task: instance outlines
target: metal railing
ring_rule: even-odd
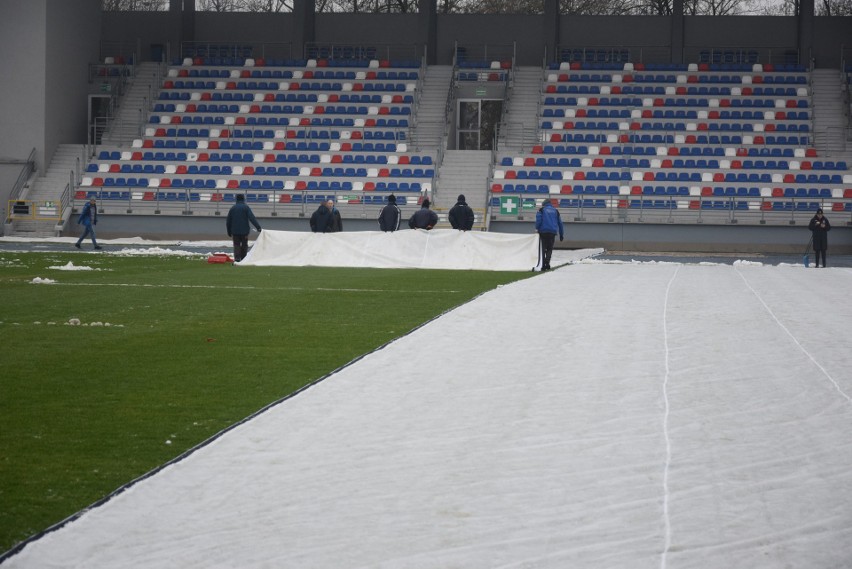
[[[36,166],[35,160],[36,150],[34,147],[25,161],[21,171],[16,179],[9,197],[11,199],[17,199],[20,195],[26,183],[35,170]]]
[[[246,200],[258,217],[276,217],[303,218],[308,216],[322,203],[331,197],[349,219],[373,219],[387,202],[385,198],[393,192],[399,201],[406,200],[400,207],[403,211],[416,211],[423,191],[372,191],[368,192],[349,190],[255,190],[251,189],[207,190],[200,191],[187,189],[150,191],[142,188],[121,191],[122,197],[114,197],[106,190],[92,193],[83,191],[69,192],[69,203],[71,208],[95,196],[99,211],[112,209],[116,213],[123,212],[129,214],[187,216],[224,216],[235,202],[234,197],[238,194],[246,195]],[[201,193],[210,199],[201,200]]]
[[[818,208],[823,208],[835,225],[852,225],[852,198],[825,198],[717,196],[611,195],[581,194],[544,194],[494,193],[489,190],[489,219],[496,221],[530,220],[544,199],[550,199],[568,221],[602,223],[657,223],[691,225],[701,224],[744,225],[806,226]],[[494,198],[499,198],[501,203],[494,205]]]

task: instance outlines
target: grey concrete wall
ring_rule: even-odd
[[[205,41],[249,44],[278,44],[268,46],[266,54],[258,51],[258,55],[280,58],[301,58],[302,49],[301,34],[295,30],[295,19],[292,13],[274,14],[261,14],[243,13],[225,14],[206,12],[196,12],[195,41]]]
[[[136,13],[120,12],[112,12],[102,14],[100,35],[102,40],[105,44],[122,44],[135,46],[138,41],[143,61],[151,60],[152,45],[171,46],[173,58],[178,56],[181,33],[181,22],[178,14],[174,14],[170,12],[140,12]],[[118,55],[111,53],[104,55]]]
[[[472,45],[517,43],[518,62],[522,65],[538,65],[543,61],[549,27],[543,15],[493,15],[437,14],[437,64],[451,63],[454,42]],[[659,62],[678,58],[679,54],[671,54],[672,19],[664,16],[561,16],[559,23],[560,44],[564,46],[626,46],[640,55],[631,55],[636,61]],[[691,56],[697,48],[718,47],[746,47],[796,49],[799,41],[798,20],[794,17],[724,16],[684,17],[684,47]],[[316,15],[316,43],[426,44],[427,30],[419,29],[422,20],[418,14],[320,14]],[[296,25],[293,14],[260,15],[256,14],[224,14],[196,12],[194,33],[196,41],[242,41],[250,39],[256,43],[292,42],[296,51],[302,50],[304,31],[292,28]],[[173,56],[177,57],[181,31],[180,18],[173,13],[119,13],[103,14],[102,38],[107,41],[141,40],[143,58],[148,58],[150,45],[171,43]],[[836,67],[839,63],[840,45],[849,43],[852,36],[852,17],[816,17],[814,23],[812,54],[820,67]],[[6,0],[19,3],[24,0]]]
[[[543,64],[545,54],[544,21],[542,16],[513,14],[509,15],[474,15],[453,14],[438,16],[438,64],[451,64],[455,42],[461,45],[484,49],[488,45],[492,50],[515,43],[517,61],[518,65],[535,66]],[[492,59],[503,59],[501,56]]]
[[[48,165],[58,145],[66,143],[82,144],[86,142],[87,118],[87,98],[90,88],[88,81],[88,65],[98,61],[100,37],[100,2],[96,0],[79,0],[73,3],[62,0],[48,0],[46,18],[46,43],[44,68],[45,126],[44,153],[44,163]]]
[[[46,118],[45,111],[46,92],[45,83],[45,69],[47,43],[46,34],[47,0],[1,0],[0,5],[0,43],[3,47],[3,55],[0,60],[0,117],[0,158],[25,160],[33,148],[37,149],[37,161],[39,168],[43,167],[44,161],[45,131]]]
[[[416,14],[388,14],[384,15],[354,14],[316,14],[316,42],[376,46],[379,59],[416,59],[422,56],[425,42],[425,31],[418,30],[419,18]],[[382,50],[382,45],[387,46],[391,45],[398,46],[399,55]]]

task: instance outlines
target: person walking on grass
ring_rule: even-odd
[[[813,248],[816,259],[815,268],[820,268],[820,256],[822,259],[822,267],[826,267],[827,234],[831,227],[829,221],[824,216],[823,211],[820,207],[809,223],[809,228],[813,236]]]
[[[550,263],[556,235],[558,232],[560,243],[563,239],[564,235],[563,223],[559,211],[552,204],[551,199],[545,199],[541,207],[536,214],[536,220],[535,227],[540,237],[540,244],[542,256],[542,261],[541,270],[546,271],[551,269]]]
[[[453,228],[462,231],[468,231],[472,229],[475,220],[475,216],[473,211],[467,203],[464,195],[460,194],[455,205],[449,210],[448,219]]]
[[[103,248],[97,244],[96,237],[95,226],[98,220],[97,206],[95,197],[91,197],[89,201],[84,206],[77,221],[78,225],[84,225],[84,230],[75,245],[76,248],[81,249],[81,244],[87,235],[90,235],[95,250],[100,250]]]
[[[250,223],[255,227],[258,232],[261,232],[261,227],[249,206],[245,202],[245,198],[243,194],[236,194],[236,202],[229,210],[226,222],[227,235],[233,239],[234,255],[235,262],[239,262],[243,260],[247,254],[248,246],[248,237],[250,230]]]
[[[392,194],[387,198],[387,204],[381,211],[378,220],[380,230],[384,232],[393,232],[398,230],[401,222],[401,211],[396,203],[396,196]]]

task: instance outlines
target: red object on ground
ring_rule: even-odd
[[[207,261],[210,264],[215,264],[232,263],[235,261],[229,255],[221,254],[216,254],[208,256]]]

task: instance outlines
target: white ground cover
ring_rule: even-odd
[[[305,569],[590,568],[752,569],[849,567],[852,554],[852,360],[850,345],[852,270],[751,264],[610,263],[589,259],[485,294],[332,374],[318,384],[269,409],[28,546],[2,567],[172,568],[263,567]]]

